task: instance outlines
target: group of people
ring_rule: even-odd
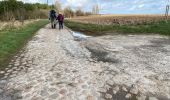
[[[60,14],[62,13],[60,11],[58,15],[58,12],[57,14],[55,10],[51,10],[49,13],[49,20],[51,21],[51,25],[52,29],[55,29],[56,27],[57,21],[59,24],[59,29],[63,29],[64,15]]]

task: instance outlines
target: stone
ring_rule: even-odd
[[[141,95],[136,97],[137,99],[138,100],[145,100],[147,98],[145,97],[147,96]]]
[[[0,71],[0,74],[4,74],[6,72],[4,71]]]
[[[15,74],[19,72],[18,71],[14,71],[11,73]]]
[[[51,95],[50,94],[49,98],[53,99],[57,100],[56,99],[60,97],[58,93],[55,93]]]
[[[10,74],[8,73],[3,74],[6,76],[7,76]]]
[[[155,97],[149,97],[149,100],[159,100]]]
[[[8,82],[5,80],[1,80],[0,82],[0,86],[2,84],[4,84]]]
[[[103,88],[99,88],[99,91],[102,92],[106,92],[107,90]]]
[[[3,92],[2,88],[1,90],[0,88],[0,94],[4,93]]]
[[[131,98],[133,96],[129,93],[124,97],[127,99]]]
[[[128,92],[128,90],[126,89],[127,88],[123,86],[122,89],[124,92]]]
[[[117,91],[119,91],[119,86],[115,86],[113,89]]]
[[[9,68],[5,68],[5,70],[9,70]]]
[[[89,87],[86,85],[82,85],[83,90],[84,89],[87,89]]]
[[[87,95],[87,100],[94,100],[94,97],[90,95],[88,97]]]
[[[44,97],[37,96],[34,96],[30,99],[33,100],[46,100],[42,98]]]
[[[116,94],[119,90],[119,86],[116,86],[111,89],[113,89],[113,93]]]
[[[19,91],[18,93],[13,94],[13,99],[15,100],[22,99],[22,95]]]
[[[107,85],[105,86],[106,90],[108,90],[112,87],[109,85]]]
[[[4,76],[3,79],[5,79],[9,76]]]
[[[49,96],[49,94],[46,90],[42,90],[40,95],[43,96]]]
[[[106,82],[110,85],[113,85],[114,83],[115,82],[110,80]]]
[[[131,89],[130,88],[130,93],[134,94],[138,94],[138,89],[136,85],[133,85]]]
[[[106,94],[105,97],[107,99],[112,99],[112,95],[110,94]]]
[[[49,92],[54,92],[58,89],[52,88],[51,88],[50,87]]]
[[[13,71],[11,70],[6,71],[9,73]]]
[[[113,91],[114,96],[117,92],[118,91],[113,90]]]
[[[61,89],[59,93],[63,95],[66,94],[67,90],[65,89]]]
[[[0,88],[4,88],[5,84],[6,83],[0,83]]]
[[[19,66],[20,64],[21,63],[17,62],[13,65],[15,66]]]
[[[14,70],[18,68],[17,67],[13,67]]]

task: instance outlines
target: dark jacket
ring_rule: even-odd
[[[64,16],[61,14],[59,14],[57,18],[58,21],[64,21]]]

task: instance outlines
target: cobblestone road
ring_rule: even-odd
[[[151,36],[147,35],[127,35],[123,36],[121,35],[109,36],[93,37],[86,40],[76,41],[69,31],[65,29],[60,31],[61,30],[52,30],[48,24],[45,28],[40,29],[34,37],[28,43],[25,48],[18,53],[9,64],[5,71],[0,71],[1,78],[0,83],[0,100],[146,100],[170,100],[170,42],[169,38],[161,36],[155,35]]]

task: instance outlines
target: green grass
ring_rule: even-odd
[[[138,25],[103,25],[84,23],[79,22],[75,22],[68,20],[66,20],[65,23],[66,26],[76,31],[80,31],[85,32],[88,34],[93,35],[101,35],[105,33],[112,33],[116,32],[120,33],[135,34],[146,34],[151,33],[165,35],[169,35],[170,37],[170,20],[166,21],[162,21],[150,23],[146,23]]]
[[[11,30],[7,29],[9,30],[4,30],[0,31],[0,69],[1,69],[5,66],[12,56],[16,54],[20,49],[24,47],[25,43],[27,43],[28,39],[29,39],[33,36],[36,31],[48,23],[48,21],[46,20],[41,20],[34,22],[27,25],[19,29],[12,28]]]

